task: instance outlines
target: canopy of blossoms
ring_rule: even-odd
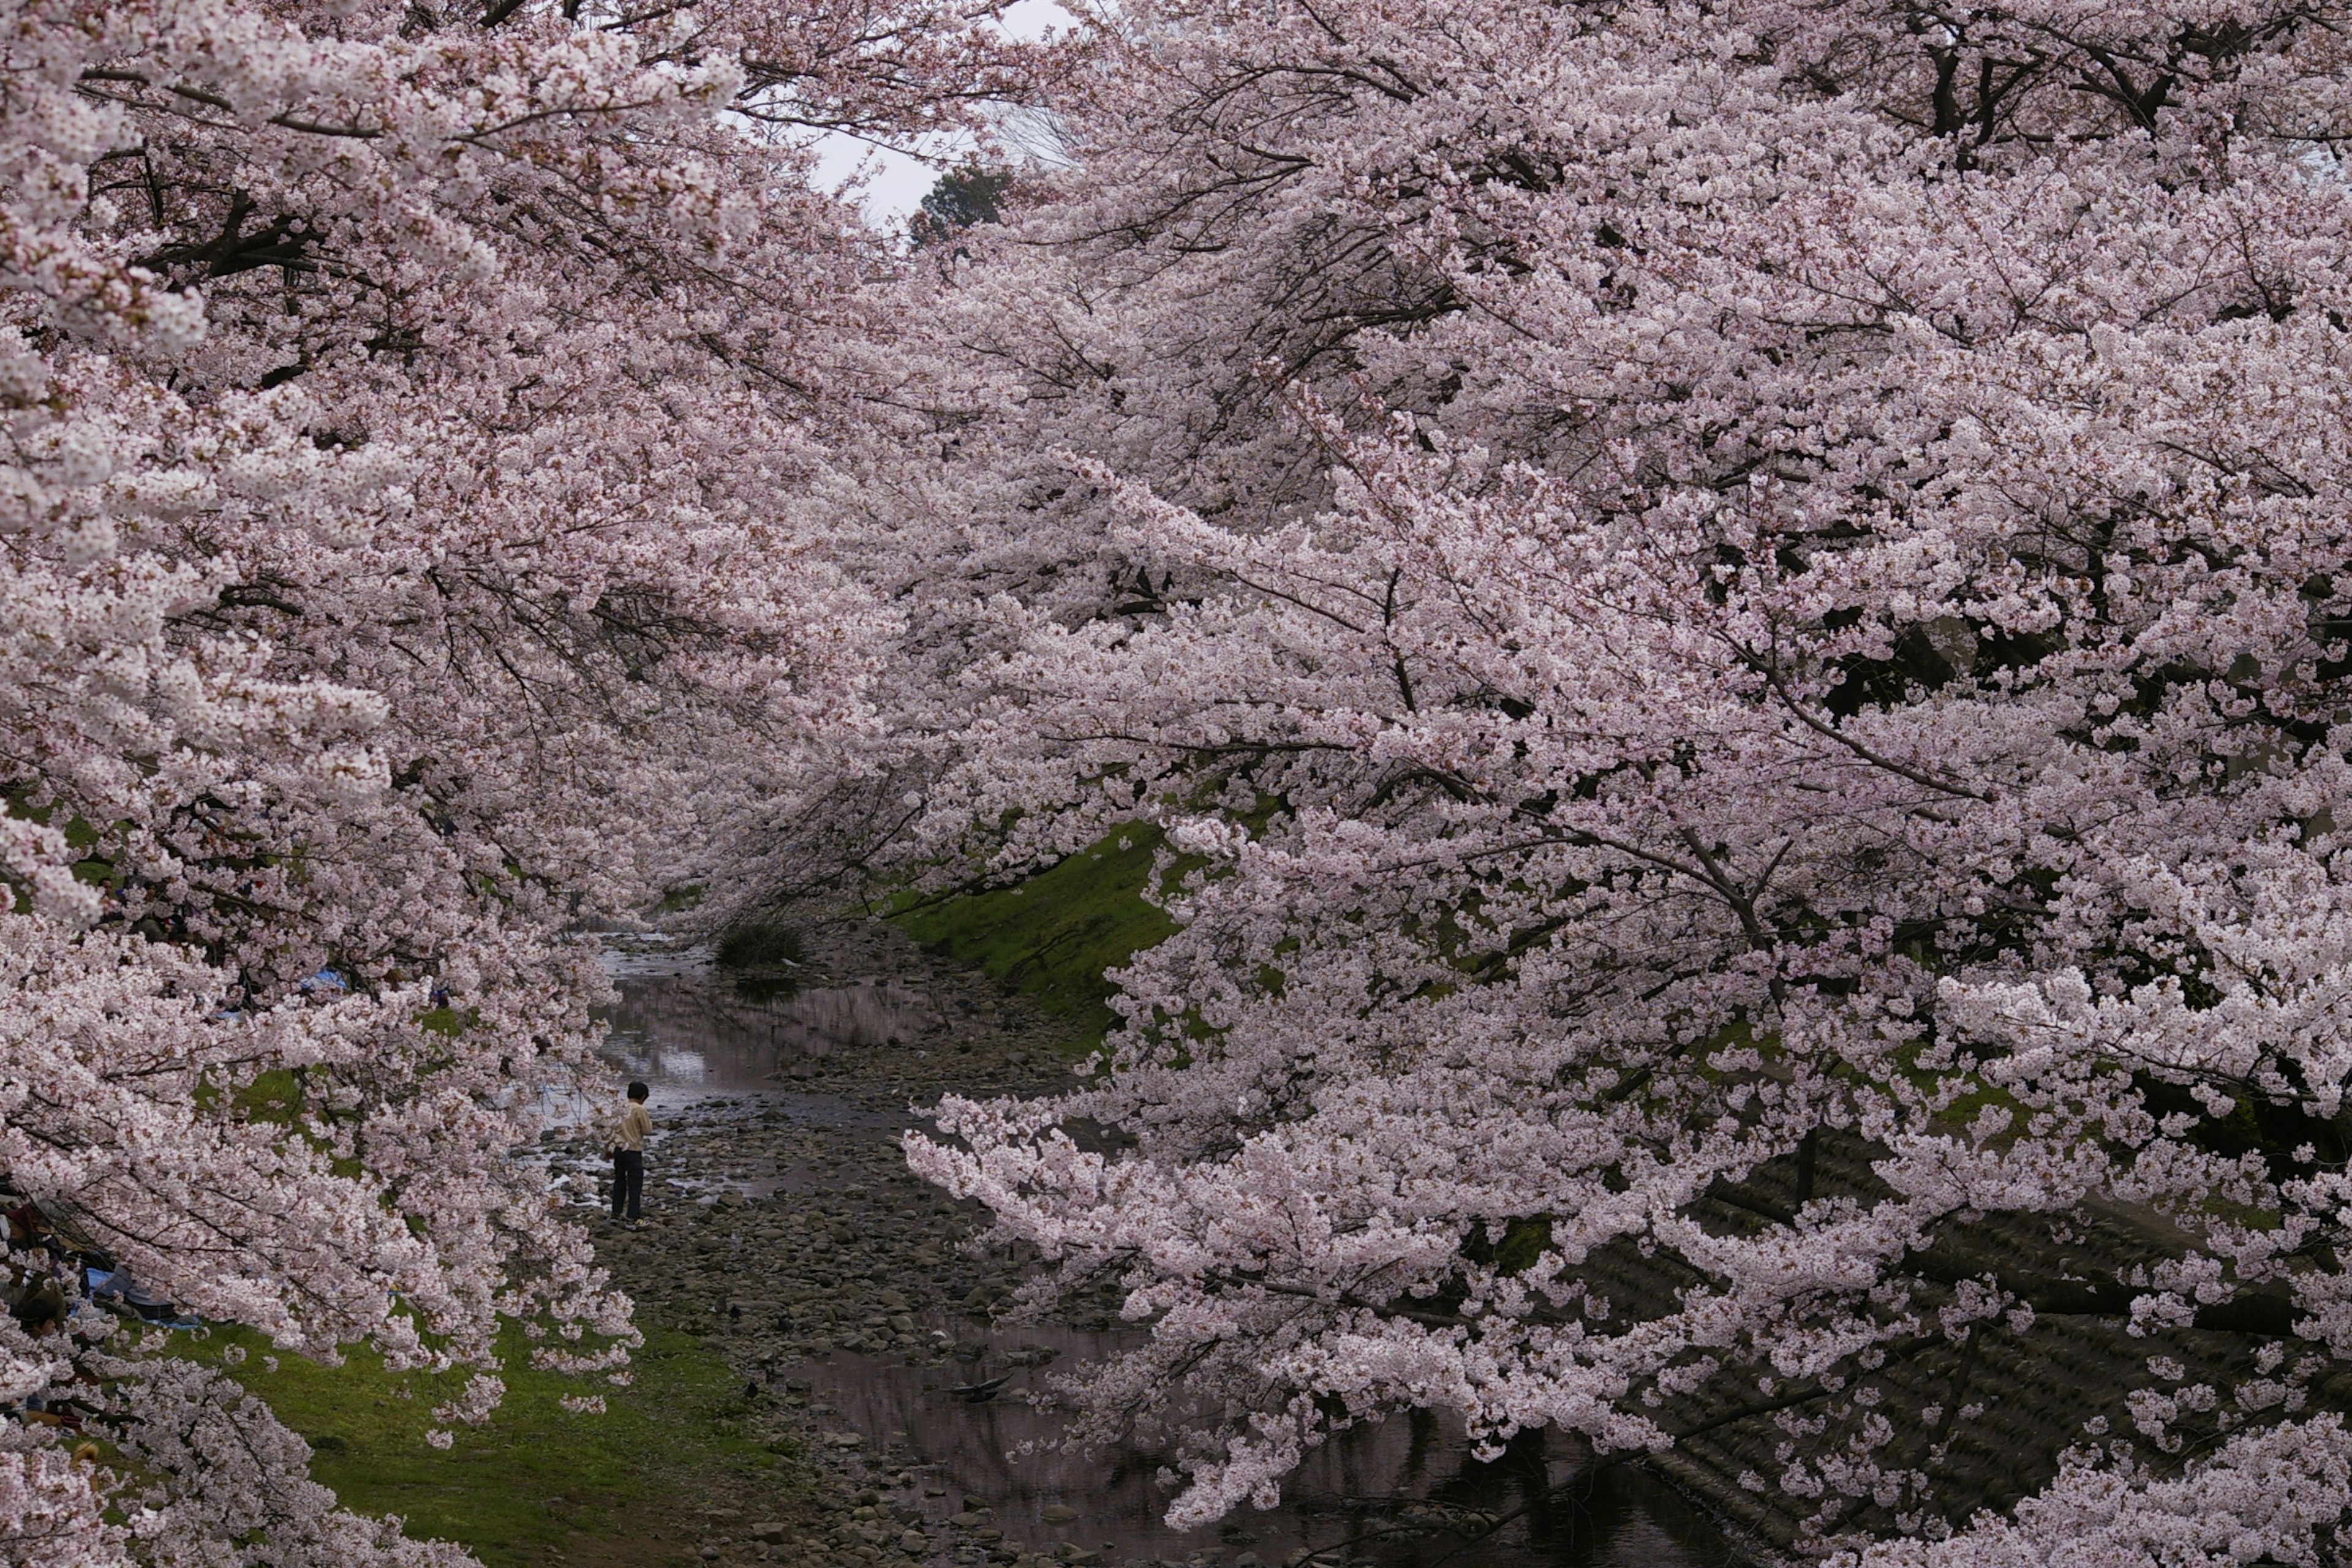
[[[2352,710],[2352,197],[2335,152],[2352,129],[2346,16],[2322,5],[1813,4],[1167,4],[1123,6],[1064,110],[1074,166],[1026,183],[1026,212],[936,271],[940,471],[904,479],[909,517],[949,521],[970,547],[901,591],[937,746],[923,842],[1014,871],[1142,817],[1167,827],[1175,936],[1127,968],[1106,1071],[1061,1100],[954,1105],[913,1161],[1087,1282],[1118,1279],[1149,1345],[1075,1386],[1086,1435],[1143,1433],[1179,1456],[1181,1521],[1272,1500],[1306,1452],[1348,1426],[1408,1406],[1453,1411],[1485,1442],[1559,1427],[1609,1456],[1747,1452],[1759,1525],[1792,1550],[1937,1564],[2332,1561],[2352,1487],[2347,1394],[2352,913],[2341,810]],[[2043,1365],[2095,1330],[2108,1372],[1997,1485],[1949,1483],[1990,1396],[1975,1364]]]
[[[563,931],[702,881],[715,908],[877,862],[1013,875],[1134,821],[1165,828],[1175,936],[1127,968],[1104,1070],[1059,1100],[950,1104],[909,1157],[1086,1282],[1116,1278],[1148,1342],[1076,1384],[1081,1435],[1164,1442],[1184,1474],[1180,1521],[1270,1500],[1315,1445],[1398,1408],[1451,1411],[1486,1445],[1558,1427],[1614,1461],[1727,1463],[1774,1544],[1885,1565],[2328,1561],[2351,1500],[2351,911],[2339,810],[2352,715],[2350,13],[2316,4],[1139,0],[1094,14],[1085,47],[1033,58],[977,0],[679,5],[9,0],[0,18],[0,1171],[46,1217],[175,1299],[303,1353],[476,1373],[445,1424],[497,1405],[499,1320],[520,1320],[545,1365],[625,1376],[627,1310],[516,1149],[539,1086],[586,1076],[596,973]],[[18,1413],[0,1418],[0,1555],[58,1563],[420,1563],[449,1555],[344,1512],[301,1475],[301,1442],[216,1373],[130,1345],[92,1317],[0,1321],[0,1405],[81,1410],[116,1446],[93,1463]],[[812,182],[807,135],[951,130],[1044,79],[1069,161],[1001,191],[1012,224],[898,255]],[[1990,1482],[1968,1479],[1999,1370],[2095,1366],[2056,1405],[2064,1430]]]
[[[569,924],[648,905],[723,826],[787,813],[814,765],[838,769],[873,723],[864,681],[890,616],[814,551],[811,496],[846,424],[888,254],[850,210],[811,185],[807,133],[952,126],[1024,68],[982,3],[691,5],[13,0],[0,10],[0,1167],[13,1192],[12,1296],[58,1284],[43,1226],[126,1268],[149,1289],[315,1357],[366,1342],[394,1369],[476,1369],[443,1422],[480,1420],[499,1400],[498,1321],[520,1320],[541,1364],[625,1378],[628,1309],[514,1148],[530,1137],[538,1089],[586,1073],[595,963],[559,936]],[[62,1325],[34,1311],[0,1320],[0,1555],[41,1563],[420,1563],[450,1555],[344,1513],[303,1475],[303,1444],[218,1374],[129,1345],[88,1309]],[[44,1411],[114,1442],[102,1464],[69,1454]]]

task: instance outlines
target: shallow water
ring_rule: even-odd
[[[922,1324],[979,1354],[936,1368],[841,1352],[793,1367],[824,1427],[866,1433],[870,1453],[919,1478],[885,1500],[940,1518],[984,1505],[1008,1539],[1038,1548],[1064,1539],[1115,1563],[1151,1560],[1248,1568],[1244,1552],[1274,1568],[1299,1546],[1363,1568],[1710,1568],[1738,1561],[1719,1533],[1672,1491],[1628,1468],[1607,1469],[1570,1489],[1587,1458],[1578,1444],[1528,1434],[1493,1464],[1475,1459],[1456,1423],[1420,1413],[1346,1433],[1309,1458],[1274,1510],[1242,1510],[1217,1527],[1178,1532],[1161,1521],[1171,1497],[1157,1456],[1135,1451],[1095,1455],[1057,1447],[1060,1418],[1023,1400],[1055,1371],[1110,1353],[1135,1336],[1040,1325],[991,1331],[980,1319],[939,1315]],[[914,1037],[940,1022],[932,999],[881,978],[763,1000],[743,996],[697,953],[626,957],[613,965],[621,994],[606,1050],[617,1068],[649,1083],[656,1107],[740,1095],[803,1123],[887,1134],[906,1122],[837,1097],[793,1090],[794,1068],[837,1054]],[[815,1165],[773,1163],[724,1184],[756,1198],[838,1180]],[[965,1404],[947,1389],[1010,1373],[1005,1392],[986,1404]],[[1055,1507],[1076,1510],[1076,1521],[1048,1520]],[[1482,1520],[1516,1516],[1490,1533]]]
[[[1569,1489],[1587,1458],[1580,1445],[1529,1434],[1496,1463],[1473,1458],[1458,1424],[1422,1412],[1350,1431],[1313,1456],[1292,1479],[1277,1509],[1238,1511],[1219,1526],[1178,1531],[1162,1521],[1172,1492],[1158,1479],[1159,1457],[1131,1450],[1097,1455],[1058,1447],[1060,1417],[1020,1398],[1067,1366],[1107,1354],[1136,1337],[1038,1324],[993,1333],[980,1360],[935,1369],[840,1352],[797,1370],[831,1421],[906,1453],[921,1477],[947,1484],[943,1496],[896,1493],[938,1520],[967,1506],[988,1506],[1008,1538],[1039,1548],[1066,1540],[1111,1562],[1218,1560],[1229,1567],[1244,1552],[1273,1566],[1304,1546],[1332,1561],[1403,1568],[1709,1568],[1737,1561],[1715,1529],[1668,1489],[1630,1470],[1600,1471],[1586,1489]],[[996,1399],[975,1406],[952,1396],[949,1386],[1011,1373],[1013,1380]],[[987,1332],[975,1320],[932,1318],[925,1325],[971,1342]],[[1015,1367],[1040,1349],[1058,1352],[1046,1366]],[[1076,1510],[1076,1521],[1047,1518],[1055,1504]],[[1518,1514],[1489,1533],[1487,1521]]]
[[[720,1095],[756,1094],[782,1100],[826,1101],[832,1097],[791,1094],[791,1084],[814,1075],[814,1064],[842,1054],[913,1037],[938,1024],[938,1014],[919,994],[881,979],[848,986],[814,987],[780,996],[743,995],[730,978],[702,967],[683,967],[649,973],[622,968],[615,977],[622,998],[610,1016],[611,1031],[604,1052],[625,1075],[646,1081],[656,1107]],[[845,1114],[835,1125],[898,1125],[891,1121],[849,1116],[846,1102],[832,1101]]]

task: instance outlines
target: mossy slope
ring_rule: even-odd
[[[1112,989],[1102,975],[1176,931],[1166,914],[1142,898],[1162,838],[1156,829],[1136,826],[1120,831],[1012,887],[901,907],[895,918],[912,937],[941,955],[974,967],[1034,997],[1045,1011],[1070,1020],[1091,1045],[1117,1020],[1105,1003]]]

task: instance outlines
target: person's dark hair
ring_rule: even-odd
[[[632,1081],[627,1085],[626,1095],[631,1100],[643,1101],[648,1098],[649,1092],[647,1085],[641,1081]]]

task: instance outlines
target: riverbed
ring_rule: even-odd
[[[813,1496],[768,1499],[713,1493],[685,1542],[703,1563],[796,1563],[807,1568],[908,1568],[911,1564],[1150,1568],[1714,1568],[1739,1561],[1731,1545],[1675,1492],[1625,1467],[1584,1476],[1587,1457],[1575,1443],[1528,1434],[1492,1464],[1475,1459],[1456,1425],[1425,1414],[1406,1415],[1344,1435],[1300,1469],[1276,1510],[1244,1511],[1213,1527],[1176,1531],[1162,1520],[1171,1493],[1154,1453],[1076,1451],[1059,1445],[1060,1418],[1043,1404],[1057,1374],[1137,1341],[1111,1298],[1069,1304],[1054,1321],[1007,1323],[994,1316],[1028,1271],[1025,1258],[985,1245],[985,1216],[909,1177],[895,1141],[940,1093],[1041,1093],[1066,1084],[1066,1027],[973,974],[932,960],[887,925],[860,924],[820,931],[793,972],[743,985],[695,951],[618,950],[611,963],[621,994],[608,1047],[616,1068],[648,1083],[657,1131],[647,1150],[647,1220],[635,1228],[596,1221],[599,1258],[652,1320],[699,1332],[744,1375],[761,1425],[808,1454],[819,1478]],[[601,1203],[600,1152],[574,1137],[556,1136],[548,1153],[573,1202]]]

